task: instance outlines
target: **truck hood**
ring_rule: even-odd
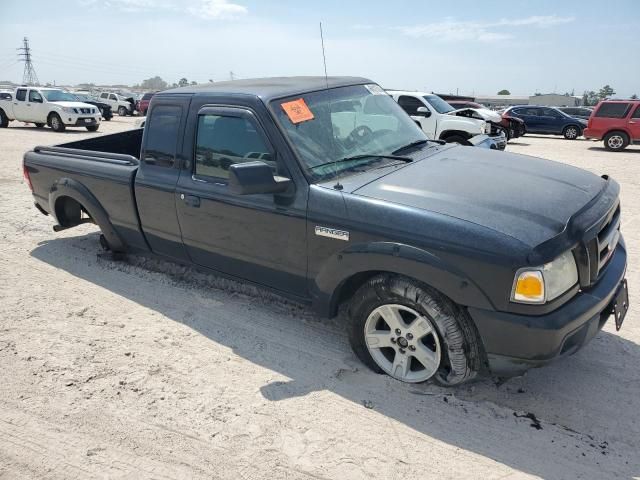
[[[350,189],[353,194],[421,209],[453,217],[489,228],[514,238],[531,247],[535,247],[561,233],[572,216],[600,193],[605,183],[604,179],[581,169],[547,160],[522,155],[468,147],[456,146],[444,150],[373,180],[369,177],[365,182]]]
[[[74,101],[57,101],[53,102],[48,102],[61,107],[74,108],[97,108],[93,105],[91,105],[86,103]]]
[[[447,113],[450,115],[459,116],[467,116],[470,118],[475,118],[496,123],[500,122],[502,118],[501,115],[488,109],[461,108]]]

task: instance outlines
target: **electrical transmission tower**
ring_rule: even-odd
[[[24,63],[23,84],[30,85],[38,85],[39,83],[35,70],[33,66],[31,55],[31,50],[29,46],[28,38],[24,36],[23,42],[23,46],[17,49],[19,51],[18,55]]]

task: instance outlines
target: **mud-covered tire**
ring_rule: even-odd
[[[60,117],[57,113],[51,113],[49,116],[48,120],[48,124],[54,131],[59,132],[64,132],[66,128]]]
[[[7,128],[9,124],[9,120],[4,111],[0,109],[0,128]]]
[[[465,310],[431,287],[411,279],[399,275],[383,274],[372,278],[359,288],[350,301],[348,312],[349,323],[348,328],[349,340],[354,351],[361,361],[375,372],[386,373],[372,355],[365,338],[367,321],[374,311],[384,305],[399,305],[414,311],[426,318],[435,329],[439,342],[440,362],[436,373],[429,378],[441,386],[455,386],[471,380],[484,370],[486,362],[480,338],[475,326]]]

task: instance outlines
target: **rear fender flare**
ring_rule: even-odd
[[[88,188],[76,180],[64,177],[55,181],[49,193],[49,206],[53,216],[58,220],[56,216],[56,204],[59,199],[63,197],[68,197],[78,202],[84,208],[99,227],[107,240],[109,245],[113,251],[121,252],[126,250],[125,244],[115,230],[106,211]]]
[[[315,290],[314,299],[320,312],[329,316],[335,315],[342,292],[342,288],[352,276],[367,272],[384,272],[402,275],[422,282],[441,292],[459,305],[477,307],[491,310],[496,309],[481,288],[463,272],[426,250],[402,244],[390,242],[376,242],[374,243],[353,245],[329,258],[315,277],[312,288]]]

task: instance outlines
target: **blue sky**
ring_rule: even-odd
[[[156,74],[173,83],[183,76],[198,82],[228,80],[231,70],[239,78],[282,75],[318,75],[323,73],[318,23],[323,22],[329,75],[364,75],[387,87],[467,94],[494,94],[503,87],[516,94],[595,90],[608,82],[621,97],[640,92],[640,60],[636,57],[640,42],[640,0],[582,1],[407,1],[343,1],[167,0],[76,0],[53,2],[42,0],[3,0],[0,10],[0,80],[22,81],[22,64],[15,64],[16,49],[25,35],[30,38],[36,71],[41,81],[73,84],[81,82],[133,84]]]

